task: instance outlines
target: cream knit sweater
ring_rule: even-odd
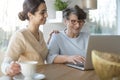
[[[33,60],[38,61],[38,65],[43,64],[44,64],[44,61],[46,58],[48,51],[46,44],[44,40],[43,35],[41,31],[39,31],[39,41],[37,41],[33,34],[27,29],[26,28],[21,30],[20,30],[15,33],[12,37],[9,43],[8,48],[6,53],[5,58],[2,64],[2,71],[4,74],[6,69],[12,61],[20,61],[18,62],[23,61],[28,61]]]

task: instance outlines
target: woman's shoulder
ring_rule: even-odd
[[[23,28],[16,31],[18,33],[22,33],[27,31],[27,29],[25,28]]]
[[[80,32],[79,38],[81,38],[81,37],[87,40],[89,38],[90,34],[91,33],[85,32]]]
[[[90,33],[86,32],[80,32],[80,35],[86,36],[90,36]]]
[[[26,30],[25,28],[23,29],[17,30],[14,34],[13,32],[12,38],[22,38],[23,37],[23,33],[27,31]]]

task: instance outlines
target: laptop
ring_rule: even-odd
[[[92,50],[96,50],[106,52],[114,53],[119,54],[120,52],[120,35],[92,35],[89,37],[88,44],[86,54],[86,61],[83,63],[78,64],[74,64],[70,63],[71,64],[65,64],[68,66],[82,70],[89,70],[93,69],[93,67],[91,57],[91,52]]]

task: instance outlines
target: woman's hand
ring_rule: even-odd
[[[7,69],[7,75],[11,76],[12,77],[18,74],[18,72],[19,74],[21,69],[19,64],[15,62],[14,63],[13,61]]]
[[[52,30],[54,31],[50,32],[49,37],[47,43],[48,45],[49,43],[49,42],[53,33],[57,34],[58,33],[60,32],[57,30]]]
[[[75,56],[68,56],[67,58],[67,62],[70,63],[74,63],[75,64],[80,63],[84,63],[85,62],[85,58],[81,56],[77,55],[73,55]]]

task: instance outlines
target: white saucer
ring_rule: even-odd
[[[44,74],[36,73],[33,78],[33,80],[40,80],[45,78],[45,75]],[[12,78],[15,80],[24,80],[24,76],[21,74],[17,75]]]

